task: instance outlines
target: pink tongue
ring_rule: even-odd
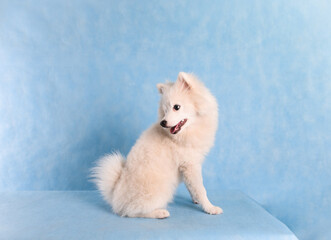
[[[178,123],[177,125],[171,128],[170,131],[172,134],[177,133],[175,132],[179,131],[180,128]]]

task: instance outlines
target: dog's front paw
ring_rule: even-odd
[[[196,199],[192,198],[192,202],[195,204],[199,204],[199,203]]]
[[[206,208],[204,208],[204,211],[209,214],[213,215],[222,214],[223,212],[222,208],[215,206],[212,205]]]

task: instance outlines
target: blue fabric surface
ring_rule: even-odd
[[[224,215],[209,215],[202,212],[198,206],[194,205],[188,195],[178,194],[168,208],[171,214],[170,218],[161,220],[155,219],[138,219],[122,218],[110,212],[110,208],[104,203],[96,191],[37,191],[33,192],[0,192],[0,239],[81,239],[161,239],[210,239],[239,240],[293,240],[297,239],[285,225],[273,217],[255,202],[240,192],[228,192],[211,196],[211,200],[224,208]]]
[[[87,176],[96,159],[106,153],[117,149],[126,155],[142,131],[156,121],[159,96],[155,84],[166,79],[175,80],[179,71],[195,72],[205,83],[219,101],[219,128],[214,146],[203,167],[204,181],[207,189],[238,189],[251,196],[273,215],[282,221],[302,240],[318,239],[331,240],[331,83],[331,1],[310,0],[282,0],[272,1],[258,0],[208,1],[186,0],[155,1],[109,0],[58,0],[54,1],[32,0],[0,0],[0,190],[91,190],[95,187],[87,181]]]

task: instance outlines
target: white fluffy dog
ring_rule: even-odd
[[[211,214],[219,214],[223,212],[221,208],[211,204],[207,197],[206,191],[203,185],[202,172],[202,164],[205,156],[213,145],[215,133],[217,129],[218,115],[217,102],[210,92],[194,75],[180,72],[176,83],[171,82],[156,84],[161,96],[159,111],[159,118],[160,124],[156,123],[143,133],[129,153],[126,160],[120,153],[113,153],[100,159],[97,165],[92,171],[92,175],[97,186],[104,198],[112,207],[113,211],[121,216],[152,218],[165,218],[170,215],[166,208],[167,204],[172,200],[175,189],[182,180],[185,182],[194,202],[200,204],[205,212]]]

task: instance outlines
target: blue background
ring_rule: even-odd
[[[331,193],[330,109],[331,105],[331,3],[327,1],[104,1],[12,1],[0,1],[0,190],[89,190],[95,188],[87,179],[89,169],[99,156],[116,149],[126,154],[142,132],[157,119],[158,95],[155,85],[167,79],[175,81],[179,71],[194,72],[203,80],[219,101],[219,126],[215,146],[210,153],[204,166],[204,179],[207,190],[239,189],[252,197],[283,222],[301,239],[330,239]]]

